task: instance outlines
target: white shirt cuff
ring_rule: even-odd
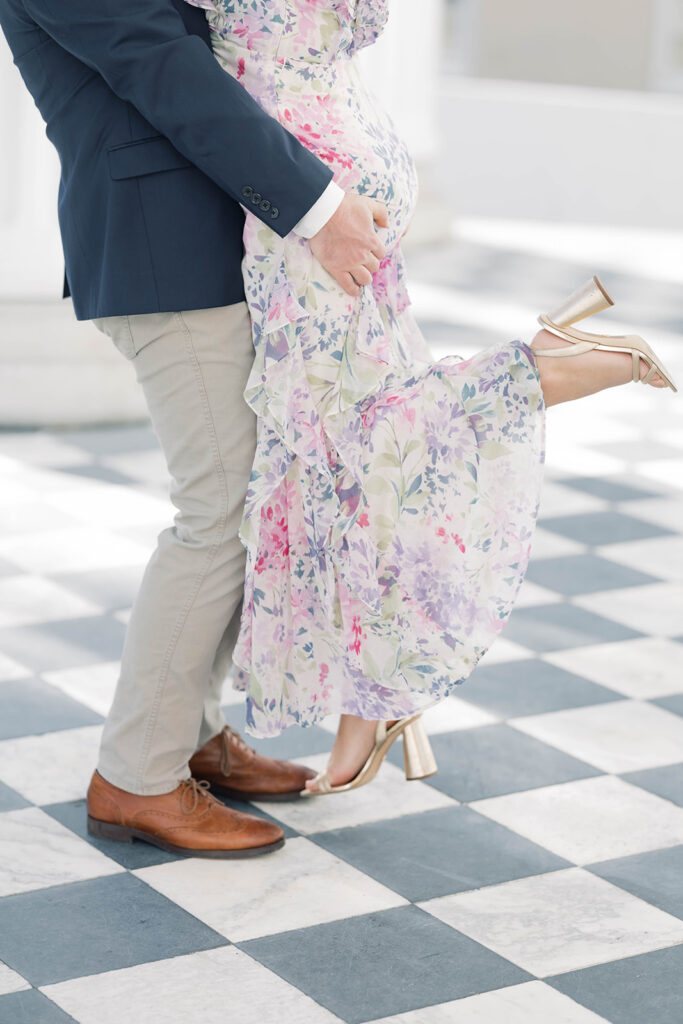
[[[332,179],[319,198],[309,210],[292,229],[297,234],[305,238],[311,238],[321,230],[340,206],[345,193]]]

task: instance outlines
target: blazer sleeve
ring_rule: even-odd
[[[182,19],[169,0],[23,0],[26,11],[47,34],[87,66],[99,73],[118,96],[129,102],[186,157],[221,188],[284,237],[315,203],[332,178],[332,172],[273,118],[268,115],[236,80],[223,70],[205,43],[197,36],[188,35]],[[271,206],[265,211],[248,200],[257,193]]]

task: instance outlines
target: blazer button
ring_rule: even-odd
[[[250,198],[253,193],[253,188],[247,185],[243,187],[242,192],[242,196],[246,198]]]
[[[252,204],[259,205],[262,199],[262,195],[260,193],[254,192],[251,197]]]
[[[267,212],[271,209],[271,204],[269,200],[265,199],[260,202],[260,208],[263,212]]]
[[[277,207],[273,206],[271,209],[271,218],[276,219],[279,215],[279,210]]]

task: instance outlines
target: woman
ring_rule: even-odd
[[[612,303],[596,279],[549,319],[530,346],[516,342],[491,348],[464,362],[454,356],[435,363],[410,313],[400,242],[414,210],[417,188],[414,164],[388,118],[363,87],[354,55],[377,38],[388,16],[387,0],[187,0],[206,9],[217,59],[273,115],[332,168],[341,188],[379,199],[387,206],[386,252],[357,298],[350,298],[313,256],[308,242],[293,234],[282,240],[247,211],[243,272],[253,328],[255,362],[244,397],[259,417],[258,445],[240,534],[248,552],[242,625],[234,656],[237,686],[246,690],[248,731],[270,737],[291,724],[309,725],[334,712],[343,716],[327,770],[309,783],[307,795],[351,789],[371,780],[393,740],[403,734],[407,777],[422,778],[437,770],[418,716],[465,680],[506,622],[527,566],[542,474],[545,407],[640,377],[658,388],[674,384],[641,339],[600,340],[572,329],[570,324]]]

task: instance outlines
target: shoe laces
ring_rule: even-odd
[[[235,729],[226,723],[223,729],[222,736],[223,740],[221,761],[220,768],[222,774],[227,776],[230,775],[232,768],[230,754],[230,743],[232,739],[239,749],[253,757],[255,753],[254,749],[249,746]]]
[[[200,802],[205,801],[212,802],[216,799],[210,795],[210,783],[205,780],[198,781],[194,777],[180,781],[182,790],[180,798],[180,805],[182,813],[189,815],[195,812]]]

